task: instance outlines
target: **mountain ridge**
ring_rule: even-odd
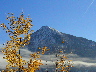
[[[72,53],[76,54],[80,56],[87,57],[95,57],[96,51],[96,42],[95,42],[91,40],[85,39],[87,38],[78,37],[68,34],[67,34],[60,32],[57,30],[53,28],[46,26],[42,26],[42,27],[31,35],[30,44],[28,45],[27,46],[30,51],[39,51],[38,48],[38,47],[42,47],[47,46],[50,50],[51,51],[44,54],[48,54],[57,53],[57,51],[63,50],[64,52],[69,53],[74,52]],[[61,42],[64,41],[64,43]]]
[[[34,32],[32,33],[35,33],[36,32],[42,28],[47,28],[56,30],[58,32],[62,33],[64,32],[61,32],[51,27],[47,26],[42,26],[41,28]],[[79,38],[83,38],[91,41],[96,42],[96,41],[91,40],[84,37],[81,37],[73,35],[71,34],[65,33],[63,34],[69,35]]]

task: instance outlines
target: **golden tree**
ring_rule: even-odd
[[[72,60],[65,61],[68,59],[65,55],[59,55],[57,56],[61,59],[59,61],[58,59],[55,63],[56,67],[56,72],[61,71],[65,72],[69,72],[71,66],[72,67],[73,67],[73,63],[70,63]]]
[[[8,41],[5,47],[2,49],[5,49],[1,51],[7,56],[2,58],[7,59],[8,65],[6,65],[6,70],[2,70],[2,72],[6,71],[8,72],[12,71],[10,72],[14,71],[15,72],[19,70],[17,69],[12,69],[13,66],[13,68],[15,67],[19,68],[20,71],[20,69],[25,71],[26,72],[26,71],[31,72],[29,71],[33,72],[38,69],[39,65],[42,65],[41,60],[40,63],[37,59],[36,61],[36,57],[34,60],[30,59],[30,63],[28,63],[28,68],[24,68],[23,65],[25,65],[27,62],[24,60],[22,60],[22,55],[21,57],[19,52],[21,51],[19,51],[20,47],[24,47],[24,46],[29,44],[28,40],[29,41],[31,37],[29,36],[32,34],[33,30],[30,31],[30,33],[28,33],[30,29],[33,25],[30,23],[32,22],[31,18],[27,17],[29,18],[24,19],[24,17],[23,13],[19,16],[21,17],[17,17],[17,18],[13,16],[15,14],[11,13],[7,13],[11,16],[7,16],[7,20],[8,20],[11,22],[7,24],[10,24],[11,27],[10,28],[14,31],[12,31],[9,29],[8,28],[4,23],[0,24],[1,28],[2,26],[6,31],[7,34],[9,31],[9,35],[12,40]],[[22,34],[24,34],[24,38],[22,42],[22,37],[17,37],[20,36]]]
[[[59,53],[63,53],[63,55],[61,54],[56,54],[56,57],[59,57],[59,61],[57,58],[57,61],[55,63],[56,68],[56,72],[61,71],[65,72],[69,72],[70,68],[70,67],[74,67],[72,61],[73,60],[68,60],[68,59],[67,55],[69,54],[65,55],[64,56],[63,50],[60,50]],[[61,42],[64,43],[64,41]]]

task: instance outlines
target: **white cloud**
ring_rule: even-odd
[[[84,58],[77,56],[79,55],[73,54],[69,54],[68,56],[69,60],[73,60],[73,64],[74,62],[73,66],[77,68],[84,67],[96,67],[96,61],[94,57],[94,59],[90,58]],[[55,61],[60,58],[56,58],[55,55],[41,55],[41,58],[39,59],[42,59],[42,63],[45,64],[40,67],[45,67],[46,69],[47,66],[52,67],[50,66],[55,66],[55,62],[52,62],[52,60]],[[29,61],[30,56],[28,55],[34,53],[32,52],[31,52],[25,49],[21,49],[21,56],[23,56],[23,59],[27,61]],[[4,69],[5,68],[7,64],[6,60],[1,57],[4,57],[3,53],[0,52],[0,69]],[[47,61],[47,62],[46,63],[46,61]],[[46,64],[47,64],[47,65],[46,66]]]

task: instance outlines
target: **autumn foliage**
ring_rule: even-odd
[[[41,65],[43,65],[41,62],[43,61],[41,60],[36,59],[41,57],[40,56],[39,54],[43,54],[47,51],[49,51],[49,48],[48,50],[46,46],[45,46],[42,48],[39,47],[39,49],[43,50],[41,52],[37,52],[32,54],[30,54],[30,59],[29,61],[23,60],[21,55],[20,54],[20,48],[26,46],[24,45],[28,45],[31,37],[30,35],[32,34],[33,30],[30,30],[30,28],[34,25],[30,24],[32,23],[31,17],[30,19],[29,16],[25,19],[23,13],[20,13],[22,14],[18,17],[15,17],[13,13],[8,13],[9,16],[7,16],[7,20],[10,22],[8,23],[11,27],[10,26],[10,30],[4,23],[0,24],[0,27],[3,27],[4,30],[6,30],[6,33],[9,33],[9,37],[12,39],[9,41],[8,40],[6,44],[5,45],[5,46],[2,51],[6,57],[3,57],[4,60],[5,58],[8,63],[8,65],[6,65],[6,70],[2,70],[2,72],[14,72],[18,71],[22,72],[20,71],[29,72],[36,72],[34,71],[39,70]],[[59,68],[60,71],[63,71],[68,72],[68,71],[72,65],[67,65],[64,63],[67,58],[66,56],[62,56],[61,58],[60,56],[60,61],[55,62],[56,66],[56,70],[57,72]],[[20,37],[20,35],[24,34],[22,35],[24,35],[24,38]],[[24,65],[28,65],[27,69],[25,66],[24,68]],[[69,63],[71,61],[70,59]]]

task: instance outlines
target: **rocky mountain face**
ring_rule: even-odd
[[[46,54],[50,54],[57,53],[62,50],[64,53],[71,53],[76,54],[82,57],[96,57],[96,42],[95,42],[91,40],[85,39],[87,38],[78,37],[68,34],[67,34],[60,32],[57,30],[53,28],[46,26],[42,26],[42,27],[31,35],[31,37],[30,44],[26,46],[30,51],[34,52],[39,51],[38,48],[38,47],[42,47],[46,46],[51,50],[45,53]],[[64,43],[61,42],[64,41]]]

